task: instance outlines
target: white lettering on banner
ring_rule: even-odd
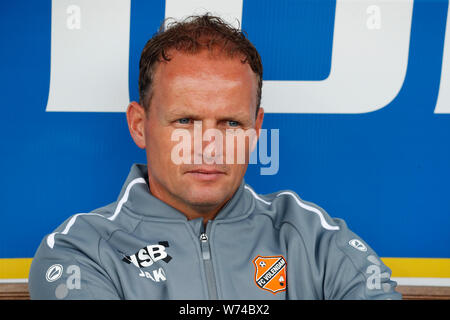
[[[128,76],[129,56],[130,8],[131,4],[129,0],[52,0],[51,38],[51,67],[49,96],[46,111],[114,112],[124,112],[129,102]]]
[[[443,59],[442,63],[441,76],[439,90],[435,111],[435,113],[440,114],[450,114],[450,39],[450,4],[448,7],[446,26],[444,45]]]
[[[208,12],[219,16],[232,25],[236,27],[239,27],[242,20],[243,0],[229,0],[225,1],[221,0],[166,0],[165,15],[166,18],[173,18],[177,20],[182,19],[195,14],[202,14]]]
[[[262,105],[267,113],[329,113],[348,114],[372,112],[383,108],[396,97],[403,84],[407,69],[413,0],[386,1],[378,0],[337,0],[330,75],[322,81],[264,81]],[[128,81],[130,14],[130,0],[60,0],[52,2],[52,34],[50,91],[46,111],[115,112],[124,112],[129,102]],[[166,17],[182,18],[189,15],[208,11],[221,16],[227,21],[235,25],[242,19],[243,0],[222,1],[218,0],[166,0]],[[442,90],[436,113],[450,113],[450,90]],[[446,71],[449,67],[446,57],[443,66],[441,89],[450,87],[450,79]],[[445,47],[450,47],[447,40]]]
[[[384,107],[396,97],[402,86],[406,73],[408,59],[413,1],[409,0],[396,1],[336,0],[335,23],[333,41],[331,71],[327,79],[320,81],[265,81],[262,94],[262,105],[267,112],[286,113],[365,113],[375,111]],[[379,11],[383,18],[383,27],[378,29],[367,29],[367,11],[368,5],[375,5],[379,7]]]

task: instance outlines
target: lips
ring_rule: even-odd
[[[207,181],[212,181],[217,179],[225,175],[225,172],[214,168],[197,168],[195,169],[189,170],[185,172],[187,174],[198,180]]]
[[[224,172],[218,170],[210,169],[197,169],[193,170],[187,171],[187,173],[192,173],[209,174],[224,174]]]

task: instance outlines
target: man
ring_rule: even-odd
[[[214,16],[203,15],[174,24],[150,39],[143,50],[140,63],[140,103],[131,102],[127,111],[127,119],[131,135],[137,146],[146,150],[147,165],[133,165],[116,202],[87,214],[83,213],[71,217],[42,241],[31,266],[29,281],[31,297],[39,299],[332,299],[397,299],[401,297],[395,290],[395,282],[390,281],[390,271],[369,246],[347,228],[343,220],[330,218],[320,207],[302,200],[291,190],[259,196],[243,179],[248,163],[248,155],[256,143],[247,132],[259,134],[265,114],[260,106],[262,81],[262,66],[259,54],[243,34]],[[238,148],[245,148],[245,161],[237,161]],[[231,139],[225,139],[229,132],[236,133]],[[200,141],[195,137],[199,130],[203,137]],[[188,138],[178,142],[184,133]],[[249,140],[239,140],[244,134]]]

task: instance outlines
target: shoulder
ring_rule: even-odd
[[[92,238],[98,238],[105,234],[106,229],[114,228],[114,226],[109,223],[111,215],[111,209],[114,204],[103,207],[88,213],[77,213],[69,217],[62,223],[51,233],[44,238],[46,244],[51,248],[53,248],[57,239],[62,238],[65,240],[80,240],[88,238],[92,241]]]
[[[39,299],[52,299],[59,297],[56,290],[56,284],[60,284],[64,280],[55,281],[51,278],[47,274],[59,271],[53,278],[63,279],[70,278],[71,272],[76,269],[79,273],[90,274],[94,277],[103,277],[101,274],[102,266],[99,249],[101,239],[106,239],[117,227],[114,222],[109,220],[111,205],[93,211],[88,213],[78,213],[69,217],[52,232],[43,238],[33,258],[29,273],[29,288],[31,297]],[[72,295],[80,293],[90,295],[82,290],[73,290]]]
[[[286,224],[290,225],[299,231],[307,232],[314,231],[318,232],[327,231],[336,231],[340,230],[342,225],[346,226],[341,219],[332,219],[329,215],[323,208],[314,203],[304,200],[295,192],[291,190],[282,190],[274,193],[262,195],[255,192],[250,186],[246,185],[246,188],[251,194],[255,200],[255,214],[262,214],[270,216],[273,221],[276,228],[280,228]]]
[[[291,190],[284,190],[265,195],[256,194],[248,185],[248,190],[252,193],[256,201],[255,208],[255,215],[267,215],[272,219],[274,228],[279,229],[286,228],[292,231],[287,234],[297,233],[308,246],[320,246],[322,255],[329,251],[333,251],[332,254],[339,254],[347,257],[351,260],[358,260],[359,256],[358,253],[364,252],[373,253],[373,250],[360,237],[350,230],[345,221],[339,218],[332,218],[323,208],[316,204],[302,199],[297,193]]]
[[[99,244],[102,239],[107,240],[117,229],[125,229],[128,227],[124,221],[125,217],[120,217],[120,219],[114,219],[114,210],[116,204],[115,202],[87,213],[77,213],[67,218],[54,230],[43,238],[35,254],[33,261],[34,263],[43,262],[54,259],[64,259],[64,256],[70,256],[77,257],[86,256],[94,260],[99,260],[99,254],[98,252]]]
[[[324,278],[325,297],[332,299],[383,299],[387,298],[394,299],[402,298],[394,290],[396,283],[390,280],[391,272],[370,246],[349,228],[343,219],[333,218],[321,207],[313,203],[303,200],[296,192],[289,190],[285,190],[265,195],[256,194],[253,189],[248,188],[255,200],[255,215],[265,215],[270,217],[275,228],[280,230],[288,242],[299,240],[303,244],[303,248],[312,264]]]

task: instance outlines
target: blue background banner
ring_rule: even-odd
[[[250,165],[245,180],[259,193],[269,193],[284,189],[295,190],[302,199],[313,202],[324,208],[331,216],[345,219],[350,228],[363,238],[383,257],[450,258],[450,114],[436,114],[435,109],[440,83],[448,5],[448,1],[414,1],[406,77],[400,91],[389,104],[377,111],[359,114],[266,113],[263,128],[280,130],[279,172],[275,175],[260,175],[260,165]],[[0,167],[1,173],[0,196],[0,258],[32,257],[42,238],[72,214],[92,211],[115,200],[133,162],[145,163],[145,152],[135,146],[129,134],[124,112],[46,112],[50,86],[52,1],[18,1],[0,2],[0,89],[1,105],[0,128]],[[333,36],[336,1],[293,1],[243,0],[242,26],[261,54],[265,69],[264,80],[324,80],[329,76],[332,62]],[[165,1],[132,0],[131,5],[129,56],[129,94],[131,100],[138,100],[138,64],[141,51],[147,41],[157,30],[165,15]]]

